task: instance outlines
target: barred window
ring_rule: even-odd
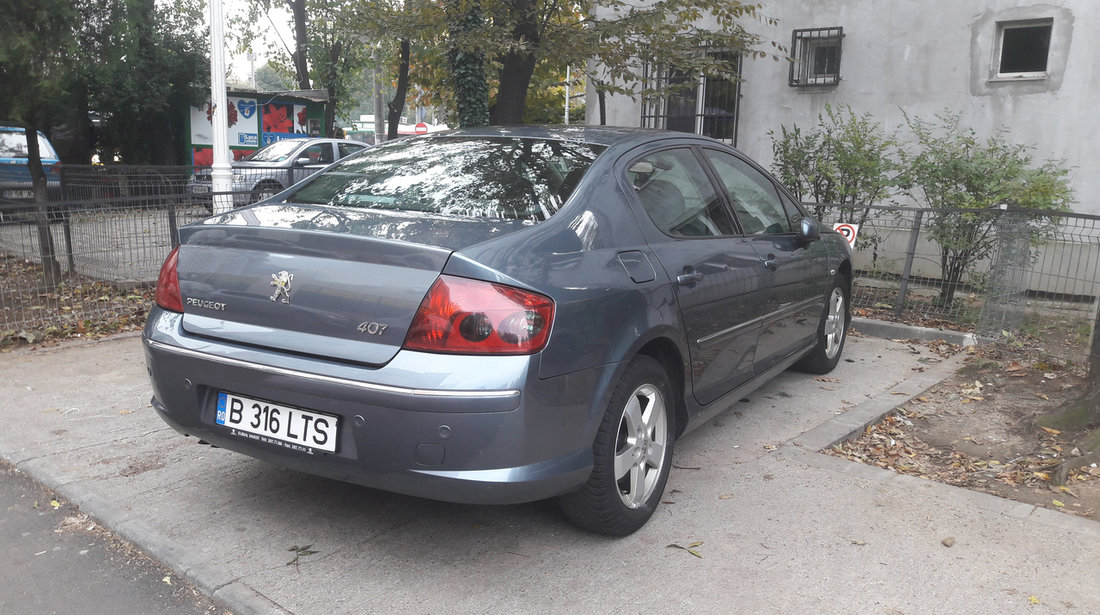
[[[643,75],[643,88],[673,86],[675,90],[664,96],[647,97],[642,101],[641,127],[673,130],[704,135],[736,145],[737,125],[740,91],[740,81],[691,75],[659,67],[646,66]],[[718,58],[729,63],[734,74],[741,75],[740,55],[725,51],[706,51],[707,55]]]
[[[794,87],[836,85],[840,80],[841,47],[843,36],[843,27],[830,27],[826,28],[793,29],[791,50],[793,59],[789,71],[789,86]]]

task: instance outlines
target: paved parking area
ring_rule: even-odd
[[[566,524],[551,503],[491,507],[445,504],[385,493],[290,472],[177,435],[154,415],[138,337],[128,336],[94,343],[0,356],[0,393],[7,402],[0,414],[0,454],[240,613],[769,613],[1100,613],[1100,524],[821,455],[815,451],[941,379],[957,366],[951,361],[939,362],[903,343],[867,337],[850,339],[844,361],[827,380],[797,373],[786,373],[678,443],[665,503],[648,525],[631,537],[614,539],[591,535]],[[696,543],[699,557],[678,547]],[[294,555],[304,546],[317,553]]]

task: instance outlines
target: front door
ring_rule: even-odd
[[[755,371],[760,373],[791,354],[813,343],[824,308],[825,294],[829,283],[827,251],[822,241],[804,241],[798,234],[798,209],[792,205],[785,207],[778,190],[771,180],[745,161],[727,152],[707,149],[704,153],[720,180],[732,205],[745,236],[764,265],[769,292],[766,298],[767,307],[757,349]]]
[[[706,405],[752,377],[761,317],[765,309],[763,285],[768,273],[749,240],[739,236],[730,211],[718,194],[695,151],[686,146],[652,153],[630,162],[628,175],[642,208],[660,232],[649,244],[674,285],[689,347],[693,393],[699,403]]]

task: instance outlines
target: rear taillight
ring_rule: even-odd
[[[437,279],[422,302],[406,337],[404,348],[434,352],[470,354],[530,354],[540,351],[547,342],[553,319],[554,305],[552,300],[542,295],[508,286],[464,278],[443,275]]]
[[[179,286],[177,268],[179,247],[177,245],[171,252],[161,267],[158,277],[155,294],[155,301],[157,305],[166,310],[178,312],[183,312],[182,298]]]

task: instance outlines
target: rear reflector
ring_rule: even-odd
[[[514,355],[536,353],[545,346],[552,325],[554,309],[553,301],[546,296],[512,287],[488,282],[443,275],[438,278],[423,300],[409,330],[404,345],[407,349],[446,353]]]

